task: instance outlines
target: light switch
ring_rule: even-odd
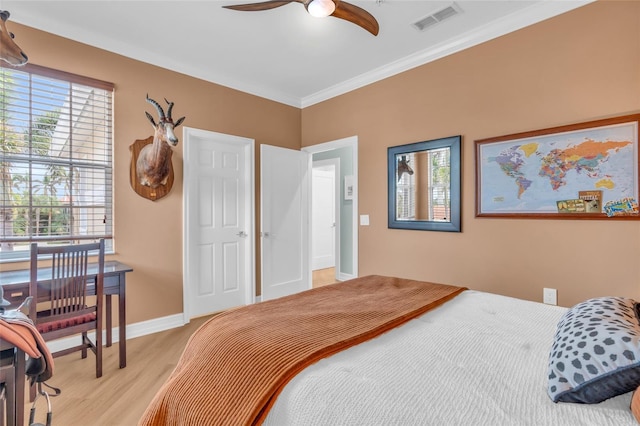
[[[360,215],[360,225],[363,226],[368,226],[369,224],[369,215]]]

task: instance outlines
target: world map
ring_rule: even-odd
[[[603,202],[630,197],[637,198],[637,184],[636,167],[638,155],[636,151],[637,123],[611,126],[479,145],[479,162],[481,182],[480,212],[513,213],[557,213],[556,201],[578,198],[578,192],[588,190],[603,190]]]

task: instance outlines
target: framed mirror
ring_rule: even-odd
[[[392,147],[388,148],[388,228],[457,232],[461,232],[461,136],[454,136],[445,138]]]

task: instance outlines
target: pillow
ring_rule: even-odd
[[[558,324],[549,358],[548,375],[548,395],[554,402],[597,403],[635,389],[640,385],[640,323],[637,303],[632,299],[616,297],[604,297],[585,301],[567,311]]]

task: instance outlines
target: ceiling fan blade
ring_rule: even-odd
[[[376,19],[367,11],[355,5],[342,1],[334,1],[336,4],[336,9],[331,16],[346,20],[360,26],[375,36],[379,33],[379,25]]]
[[[221,6],[224,8],[241,11],[260,11],[272,9],[294,2],[299,2],[299,0],[275,0],[271,1],[267,1],[258,3],[254,3],[237,5],[233,5]]]
[[[375,36],[379,31],[379,25],[376,19],[367,11],[355,5],[339,0],[332,0],[336,5],[335,10],[330,16],[336,17],[353,23],[368,31]],[[261,2],[237,5],[233,5],[221,6],[224,8],[241,11],[260,11],[272,9],[286,5],[290,3],[302,3],[308,12],[308,7],[312,0],[273,0]]]

